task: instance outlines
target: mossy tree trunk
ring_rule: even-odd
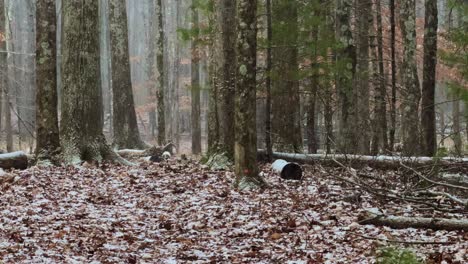
[[[436,125],[435,100],[436,76],[437,54],[437,40],[438,16],[437,1],[426,1],[425,8],[425,24],[424,47],[423,80],[421,121],[423,141],[422,139],[423,154],[427,156],[435,156],[437,148]]]
[[[237,0],[238,13],[237,24],[238,35],[237,40],[237,60],[238,64],[236,93],[235,98],[235,171],[237,176],[236,187],[240,189],[249,189],[258,187],[262,187],[266,184],[258,174],[257,159],[256,118],[256,59],[257,37],[257,23],[256,19],[257,0]]]
[[[118,148],[128,148],[141,149],[146,147],[140,136],[137,122],[133,92],[132,88],[129,52],[128,31],[126,4],[126,0],[109,0],[109,27],[110,33],[112,73],[113,111],[113,124],[114,140],[113,145]]]
[[[401,91],[402,99],[401,105],[402,109],[402,127],[403,153],[410,156],[412,155],[419,154],[420,150],[419,111],[419,103],[421,98],[421,94],[417,72],[416,59],[416,9],[415,0],[406,0],[401,1],[400,12],[400,23],[403,39],[403,44],[404,50],[403,54],[402,75],[402,79],[403,83]]]
[[[56,60],[57,56],[56,39],[56,11],[55,0],[38,0],[36,7],[36,83],[37,87],[36,98],[37,103],[36,116],[36,154],[39,159],[49,160],[54,159],[60,147],[57,104],[58,100],[57,91],[57,65]]]
[[[298,37],[298,5],[296,1],[284,0],[275,0],[272,7],[273,13],[273,44],[275,46],[273,57],[274,62],[273,73],[274,78],[273,87],[273,134],[276,135],[274,141],[277,150],[299,152],[303,152],[300,116],[299,79],[298,49],[297,45]]]
[[[155,0],[155,15],[158,22],[158,32],[156,42],[156,64],[158,73],[157,80],[156,88],[157,106],[158,128],[158,144],[162,146],[166,143],[165,104],[164,97],[165,90],[164,87],[164,71],[165,67],[164,62],[164,39],[165,35],[164,32],[163,15],[163,11],[162,0]]]
[[[112,151],[103,134],[103,119],[101,114],[103,103],[101,92],[99,48],[99,18],[98,1],[92,0],[75,1],[71,0],[64,0],[62,4],[63,19],[62,52],[62,73],[63,79],[61,133],[61,143],[64,162],[68,164],[78,164],[82,160],[93,161],[110,160],[122,163],[129,164]]]
[[[199,19],[198,10],[192,6],[192,24],[195,37],[192,39],[191,70],[191,107],[192,149],[192,154],[200,154],[202,150],[201,143],[201,120],[200,97],[200,67],[201,51],[198,46],[198,38],[200,33],[199,26]]]

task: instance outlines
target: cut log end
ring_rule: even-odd
[[[5,169],[16,169],[23,170],[28,168],[28,156],[23,152],[14,152],[12,153],[0,154],[0,168]]]

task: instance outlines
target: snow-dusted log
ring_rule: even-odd
[[[381,168],[397,168],[401,166],[401,163],[411,166],[441,165],[445,166],[450,165],[458,165],[456,164],[465,165],[468,169],[468,158],[455,158],[447,157],[436,159],[429,157],[414,157],[392,156],[373,156],[357,155],[335,154],[331,154],[327,155],[323,154],[299,154],[289,153],[273,152],[273,158],[278,159],[284,159],[288,161],[313,164],[317,162],[324,163],[328,163],[332,165],[337,165],[335,161],[354,167],[366,166]],[[260,149],[258,153],[260,159],[266,156],[266,151]]]
[[[135,158],[153,156],[161,156],[165,152],[169,152],[172,156],[175,152],[175,148],[174,144],[170,143],[163,147],[154,146],[150,148],[144,150],[126,149],[118,150],[117,153],[121,156],[125,158]]]
[[[20,169],[22,170],[27,168],[28,166],[28,156],[23,152],[11,152],[13,153],[0,154],[0,168],[5,169],[12,169],[12,168],[16,169]]]
[[[363,225],[369,224],[379,226],[386,226],[397,229],[414,228],[419,228],[437,230],[459,230],[468,231],[468,219],[454,219],[434,218],[412,217],[389,216],[383,215],[376,215],[370,212],[366,215],[362,216],[359,223]]]

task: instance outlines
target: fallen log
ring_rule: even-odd
[[[18,169],[22,170],[27,169],[28,165],[28,157],[26,153],[19,151],[21,152],[15,152],[3,154],[0,154],[0,168],[5,169]]]
[[[126,158],[136,158],[154,156],[161,157],[164,152],[168,152],[172,155],[174,154],[174,150],[175,148],[174,144],[170,143],[163,147],[154,146],[150,148],[143,150],[126,149],[118,150],[117,152],[121,157]]]
[[[364,225],[386,226],[397,229],[416,228],[428,229],[437,230],[446,230],[450,231],[457,230],[468,231],[468,219],[455,219],[435,218],[413,217],[391,216],[375,214],[375,213],[368,211],[367,213],[360,216],[359,219],[359,224]]]
[[[402,163],[412,167],[416,167],[436,165],[444,167],[453,167],[458,165],[463,172],[468,173],[468,158],[457,158],[447,157],[436,159],[429,157],[414,157],[392,156],[381,155],[381,156],[352,155],[342,154],[299,154],[291,153],[273,152],[273,159],[283,159],[292,162],[296,162],[306,164],[312,164],[319,163],[326,166],[337,166],[336,161],[340,162],[354,168],[359,168],[367,166],[375,168],[388,169],[393,169],[400,168]],[[258,150],[258,160],[266,160],[267,154],[266,150]]]

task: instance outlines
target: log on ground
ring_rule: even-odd
[[[27,169],[28,165],[28,156],[23,152],[11,152],[13,153],[0,154],[0,168],[5,169],[20,169],[22,170]]]
[[[468,219],[455,219],[435,218],[413,217],[390,216],[384,215],[375,215],[371,213],[366,214],[362,216],[361,215],[359,223],[362,225],[366,225],[385,226],[397,229],[416,228],[428,229],[437,230],[445,230],[452,231],[457,230],[468,231]]]

